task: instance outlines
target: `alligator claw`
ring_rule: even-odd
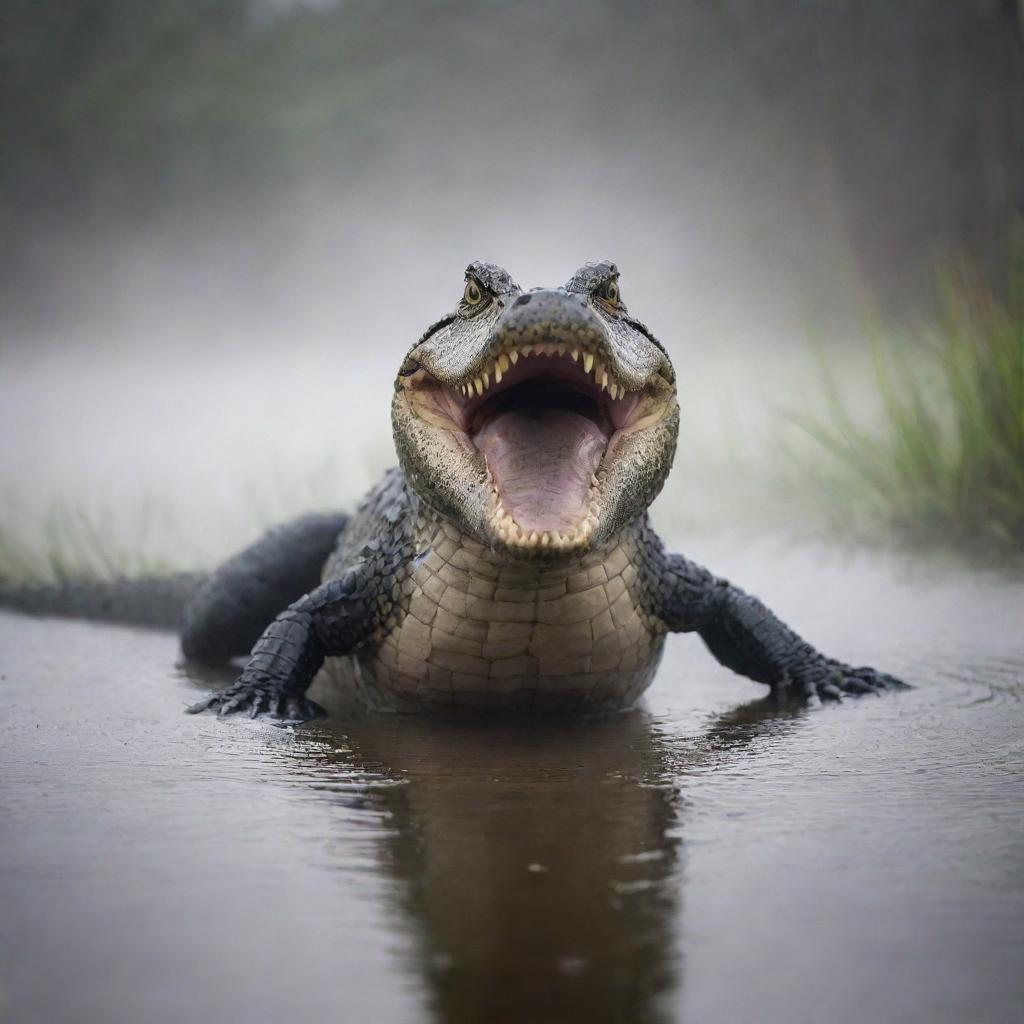
[[[325,715],[324,709],[315,702],[301,695],[293,695],[246,685],[240,682],[221,691],[214,693],[190,706],[185,711],[190,714],[197,714],[208,710],[213,711],[221,718],[244,713],[251,719],[268,718],[283,724],[297,724]]]
[[[868,666],[854,667],[837,664],[838,674],[841,680],[837,684],[846,692],[852,694],[859,694],[870,693],[878,694],[886,690],[911,689],[909,685],[894,676],[878,671]]]
[[[789,701],[803,701],[841,702],[846,696],[879,695],[886,690],[909,689],[909,685],[894,677],[866,666],[854,667],[839,662],[829,661],[823,672],[820,662],[784,675],[781,685],[776,688],[775,697]]]

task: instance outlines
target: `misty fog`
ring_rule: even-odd
[[[1014,4],[899,3],[564,3],[449,2],[439,7],[345,2],[66,3],[42,16],[28,3],[6,11],[0,225],[5,237],[0,319],[0,493],[27,537],[48,508],[73,508],[181,561],[212,558],[270,521],[311,506],[352,503],[392,459],[388,406],[393,375],[406,348],[459,298],[464,265],[480,258],[504,264],[525,287],[563,283],[583,261],[610,256],[621,266],[624,301],[665,342],[679,373],[684,419],[678,467],[656,511],[668,532],[731,515],[738,495],[772,459],[776,412],[815,401],[810,338],[841,354],[853,388],[865,359],[864,324],[879,316],[908,321],[928,314],[933,267],[946,255],[966,251],[997,272],[1010,214],[1022,197],[1020,93],[1022,54]],[[749,479],[737,480],[736,457],[746,459]]]

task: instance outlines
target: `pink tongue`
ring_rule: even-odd
[[[607,439],[598,426],[586,417],[564,409],[550,409],[545,411],[511,410],[498,415],[474,437],[476,447],[483,453],[492,476],[497,484],[504,508],[523,530],[543,532],[572,530],[585,517],[591,481],[607,444]]]

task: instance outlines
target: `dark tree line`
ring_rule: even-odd
[[[655,143],[701,153],[751,190],[776,188],[815,203],[834,203],[855,251],[883,300],[897,306],[901,295],[925,290],[933,257],[943,252],[968,251],[997,276],[1009,226],[1024,207],[1024,56],[1020,8],[1014,0],[691,0],[519,2],[452,0],[442,5],[351,0],[331,5],[275,7],[259,0],[65,0],[61,3],[7,0],[0,11],[0,221],[8,270],[17,260],[17,239],[39,225],[144,219],[155,209],[187,209],[211,196],[250,203],[301,174],[336,178],[356,189],[380,155],[412,135],[442,163],[472,161],[473,147],[442,155],[446,135],[476,119],[481,139],[530,131],[530,117],[561,117],[577,136],[633,147],[641,158]]]

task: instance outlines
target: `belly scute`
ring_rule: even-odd
[[[364,700],[374,706],[402,710],[441,708],[545,710],[612,710],[630,707],[651,682],[664,642],[664,627],[642,610],[636,571],[624,545],[590,554],[574,565],[550,568],[524,563],[499,563],[488,550],[442,533],[406,579],[396,625],[379,643],[364,648],[352,658],[330,660],[333,679],[358,688]]]

